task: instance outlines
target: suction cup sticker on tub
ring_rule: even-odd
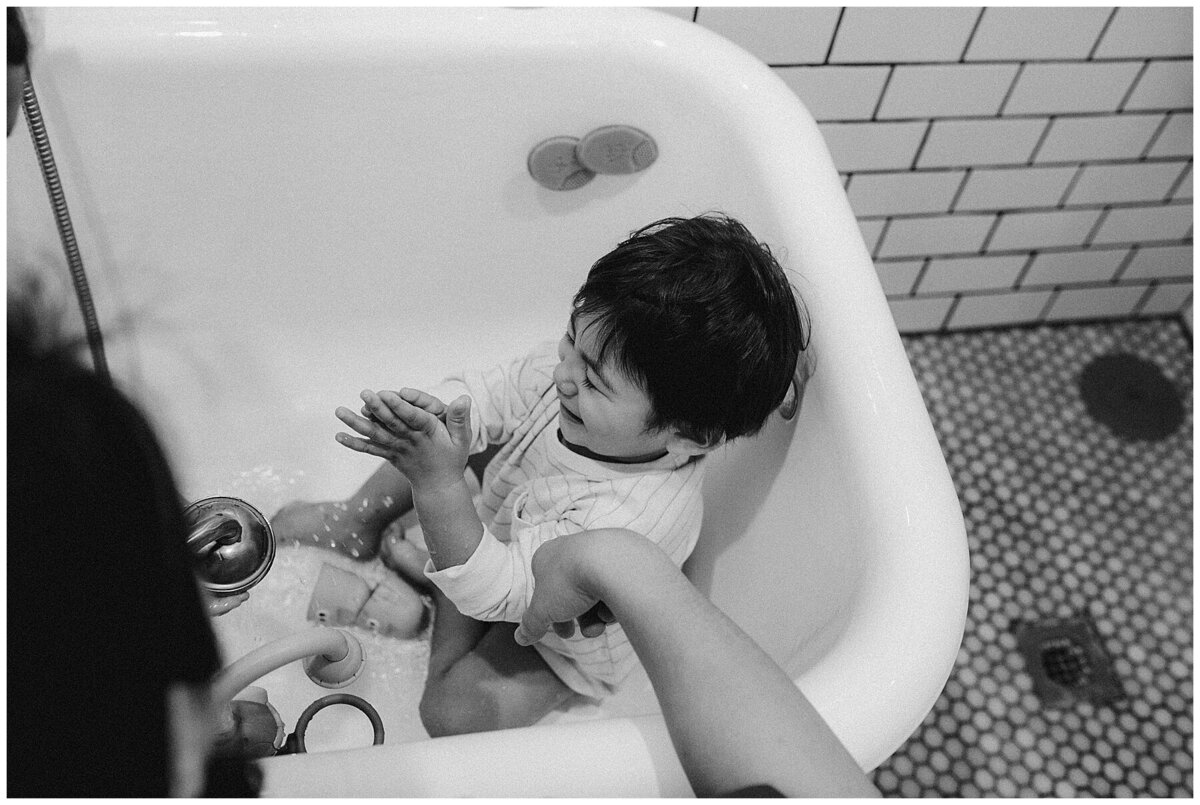
[[[527,159],[527,165],[530,175],[542,186],[555,191],[573,190],[586,185],[596,174],[580,164],[576,156],[576,149],[579,139],[574,137],[559,136],[546,139],[534,146]]]
[[[599,174],[630,174],[646,169],[657,159],[658,151],[655,141],[645,132],[629,125],[611,125],[596,129],[584,136],[576,148],[576,154],[580,163],[589,170]]]

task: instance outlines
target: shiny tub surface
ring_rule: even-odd
[[[934,704],[954,663],[966,614],[968,563],[962,516],[941,452],[861,237],[816,124],[791,91],[754,57],[698,26],[642,9],[47,9],[34,11],[35,76],[119,383],[144,404],[163,436],[188,499],[224,493],[244,498],[270,515],[286,500],[348,496],[375,463],[334,443],[336,405],[355,405],[359,389],[430,385],[455,368],[499,362],[562,332],[570,298],[593,261],[636,228],[658,218],[719,209],[741,219],[779,254],[811,312],[817,368],[795,421],[774,417],[757,438],[735,443],[714,457],[706,490],[705,532],[687,570],[695,582],[787,669],[865,769],[875,767],[906,739]],[[424,741],[413,711],[388,745],[267,760],[267,793],[282,795],[677,795],[689,793],[644,677],[601,708],[558,714],[527,730]],[[574,192],[547,191],[526,173],[526,155],[538,141],[617,123],[631,124],[656,138],[659,160],[642,174],[600,177]],[[31,146],[21,124],[8,145],[10,264],[40,262],[53,283],[65,274]],[[255,611],[257,591],[221,630],[230,655],[303,627],[303,595],[293,589],[298,616]],[[318,693],[282,672],[262,681],[289,724]],[[364,674],[362,695],[378,706],[415,709],[416,676],[393,690],[386,678]]]

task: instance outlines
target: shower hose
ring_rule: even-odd
[[[31,78],[27,72],[23,89],[23,107],[32,139],[38,158],[84,322],[87,341],[91,352],[95,371],[105,382],[112,383],[104,351],[102,337],[86,274],[76,240],[67,204],[47,133]]]

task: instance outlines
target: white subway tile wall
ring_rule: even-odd
[[[967,61],[1086,59],[1093,48],[1111,13],[1109,8],[1020,8],[1004,7],[990,9],[981,18],[965,57]]]
[[[1192,246],[1163,246],[1138,248],[1122,275],[1124,279],[1192,279],[1194,274]]]
[[[1170,114],[1146,154],[1151,157],[1185,156],[1191,159],[1193,144],[1192,138],[1193,130],[1192,112]]]
[[[1192,306],[1192,176],[1193,10],[1188,7],[852,7],[688,7],[669,10],[728,38],[768,64],[808,107],[825,136],[901,332],[961,329],[1036,322],[1182,314]]]
[[[1043,319],[1044,313],[1052,296],[1051,291],[1017,291],[1003,294],[965,295],[959,297],[952,317],[946,324],[946,328],[963,329],[990,327],[1037,322]]]
[[[1054,208],[1060,203],[1080,169],[1072,166],[1058,167],[1006,168],[978,168],[972,170],[963,192],[955,204],[955,210],[998,210],[1032,208]]]

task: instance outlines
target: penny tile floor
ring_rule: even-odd
[[[1191,797],[1193,793],[1192,637],[1193,633],[1193,433],[1191,337],[1174,318],[918,335],[903,338],[961,501],[971,554],[972,580],[965,635],[954,670],[937,704],[912,737],[874,773],[874,781],[888,797]],[[1093,372],[1091,387],[1110,392],[1105,406],[1085,401],[1079,382],[1090,362],[1120,367],[1114,355],[1150,371],[1170,393],[1165,401],[1133,379],[1124,387],[1119,374]],[[1134,427],[1152,406],[1174,429],[1168,436]],[[1105,424],[1088,412],[1115,409]]]

